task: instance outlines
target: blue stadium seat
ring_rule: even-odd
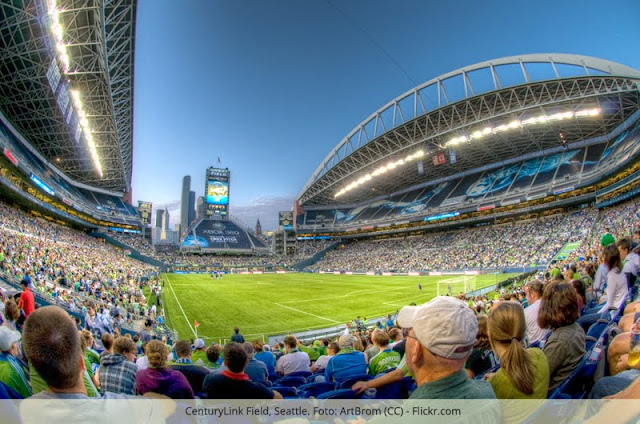
[[[297,398],[297,390],[295,387],[281,386],[273,386],[269,389],[279,392],[284,398]]]
[[[316,372],[307,377],[306,380],[307,383],[311,383],[316,382],[316,377],[321,376],[325,377],[324,376],[324,370],[323,370]]]
[[[595,323],[591,325],[587,333],[587,336],[598,338],[601,336],[609,324],[609,321],[605,319],[599,318]]]
[[[612,322],[601,335],[595,344],[592,349],[587,350],[583,359],[571,375],[550,394],[549,399],[582,399],[586,397],[590,391],[594,383],[594,377],[599,362],[606,357],[604,354],[606,341],[609,327],[616,325]],[[589,340],[586,345],[589,345]]]
[[[2,382],[0,382],[0,399],[11,399],[18,400],[22,399],[22,398],[18,392],[17,392],[12,388],[6,384]]]
[[[309,371],[298,371],[289,374],[288,373],[286,377],[304,377],[305,379],[310,376],[311,376],[311,372]]]
[[[352,385],[359,381],[367,381],[371,379],[372,378],[370,375],[366,374],[362,374],[362,375],[351,376],[336,382],[337,388],[340,389],[345,389],[349,388],[350,389]]]
[[[387,384],[378,388],[376,394],[375,399],[407,399],[409,395],[415,388],[415,383],[412,377],[404,377],[402,380]]]
[[[317,399],[356,399],[359,397],[357,393],[350,389],[342,389],[338,390],[335,390],[328,392],[323,393],[317,396]]]
[[[282,386],[293,387],[297,387],[302,385],[306,383],[306,379],[303,377],[295,377],[285,376],[273,382],[273,385]]]
[[[317,397],[321,394],[327,392],[335,390],[335,384],[331,382],[320,382],[318,383],[308,383],[298,387],[298,396],[302,398]]]

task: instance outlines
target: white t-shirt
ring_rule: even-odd
[[[624,271],[620,272],[616,272],[616,270],[612,270],[608,272],[607,281],[607,301],[601,310],[602,312],[606,312],[611,307],[620,308],[628,293],[628,285]]]
[[[529,343],[531,343],[542,340],[546,334],[548,330],[541,329],[538,324],[538,316],[541,303],[540,298],[526,308],[524,310],[527,331],[526,332]]]
[[[316,369],[325,369],[329,361],[330,357],[331,356],[326,355],[322,355],[315,361],[315,365]]]

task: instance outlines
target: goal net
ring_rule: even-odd
[[[476,282],[477,276],[473,275],[474,276],[458,276],[437,281],[437,296],[455,296],[468,293],[474,291],[476,288]]]

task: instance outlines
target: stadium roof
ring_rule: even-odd
[[[386,104],[354,128],[324,159],[309,179],[298,197],[301,205],[351,204],[382,195],[386,195],[411,186],[497,162],[595,137],[606,135],[640,109],[640,71],[620,64],[597,58],[564,54],[532,54],[487,61],[453,71],[423,83]]]
[[[127,191],[131,184],[132,158],[134,51],[137,0],[0,0],[0,108],[9,119],[34,147],[49,161],[75,181],[93,186],[116,191]]]

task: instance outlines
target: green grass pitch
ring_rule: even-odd
[[[194,321],[198,321],[197,335],[209,341],[224,342],[233,334],[233,328],[237,325],[247,340],[257,338],[266,340],[267,336],[331,327],[344,324],[356,317],[378,318],[388,313],[394,313],[403,306],[413,303],[422,304],[437,295],[437,282],[449,279],[460,280],[460,276],[368,276],[293,273],[289,274],[226,275],[223,279],[216,280],[205,274],[163,274],[165,282],[163,293],[165,312],[168,326],[177,331],[181,338],[195,338]],[[478,275],[474,286],[478,289],[502,281],[516,274]],[[422,284],[422,293],[416,286]]]

